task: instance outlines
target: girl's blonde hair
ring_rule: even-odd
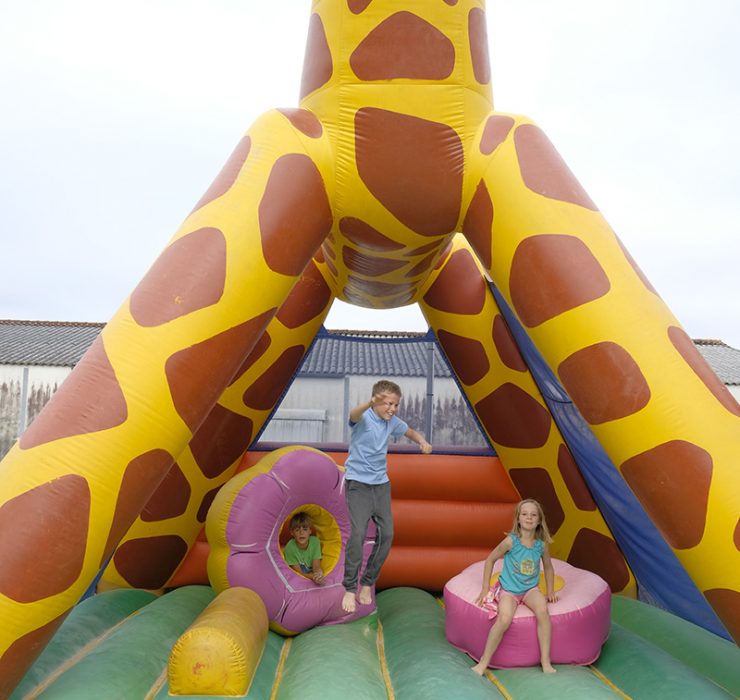
[[[544,511],[540,503],[534,499],[528,498],[520,501],[516,507],[513,520],[512,531],[517,537],[521,537],[521,531],[519,523],[519,518],[523,505],[528,504],[533,504],[537,509],[539,517],[539,522],[535,530],[535,538],[543,540],[547,545],[553,541],[546,522]]]

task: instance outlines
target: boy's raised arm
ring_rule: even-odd
[[[359,405],[351,409],[349,413],[349,419],[352,424],[359,422],[362,416],[367,409],[375,405],[375,397],[373,396],[370,400]]]

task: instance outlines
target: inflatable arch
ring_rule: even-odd
[[[497,452],[519,489],[545,494],[561,522],[558,540],[569,560],[598,548],[630,565],[619,586],[637,585],[646,596],[720,634],[740,638],[740,567],[738,561],[740,407],[712,372],[540,128],[526,117],[496,112],[493,107],[483,0],[313,0],[299,107],[269,111],[248,130],[214,182],[74,371],[3,461],[0,476],[0,695],[13,686],[104,567],[106,581],[145,589],[165,586],[201,530],[209,505],[270,414],[335,298],[381,310],[418,302]]]

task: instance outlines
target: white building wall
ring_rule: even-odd
[[[295,440],[292,436],[298,428],[291,424],[300,411],[324,411],[323,436],[316,441],[347,443],[349,439],[348,415],[351,408],[369,400],[372,394],[372,387],[379,378],[372,376],[352,375],[345,377],[317,378],[298,377],[293,383],[271,421],[260,437],[261,441],[289,442]],[[415,415],[411,408],[420,406],[427,393],[427,381],[425,377],[396,378],[390,377],[401,389],[403,395],[398,415],[429,439],[429,431],[422,414]],[[432,400],[434,409],[439,409],[449,400],[461,401],[461,396],[458,387],[452,378],[438,378],[434,379]],[[318,427],[314,425],[311,429],[312,434],[317,434]],[[481,445],[485,442],[482,437],[478,441]],[[403,438],[398,442],[407,443],[407,439]],[[430,440],[436,439],[433,433]]]
[[[71,371],[68,367],[21,366],[2,364],[0,368],[0,458],[6,454],[21,433],[34,419]],[[25,403],[21,400],[25,396]]]

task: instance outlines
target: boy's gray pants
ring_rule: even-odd
[[[360,582],[361,586],[371,586],[375,584],[383,564],[390,550],[394,533],[391,506],[391,489],[390,482],[379,484],[368,484],[352,480],[345,480],[345,494],[351,525],[351,530],[345,553],[345,571],[343,585],[347,591],[353,592],[357,590],[358,575],[363,555],[363,545],[369,521],[373,519],[377,531],[373,548]]]

